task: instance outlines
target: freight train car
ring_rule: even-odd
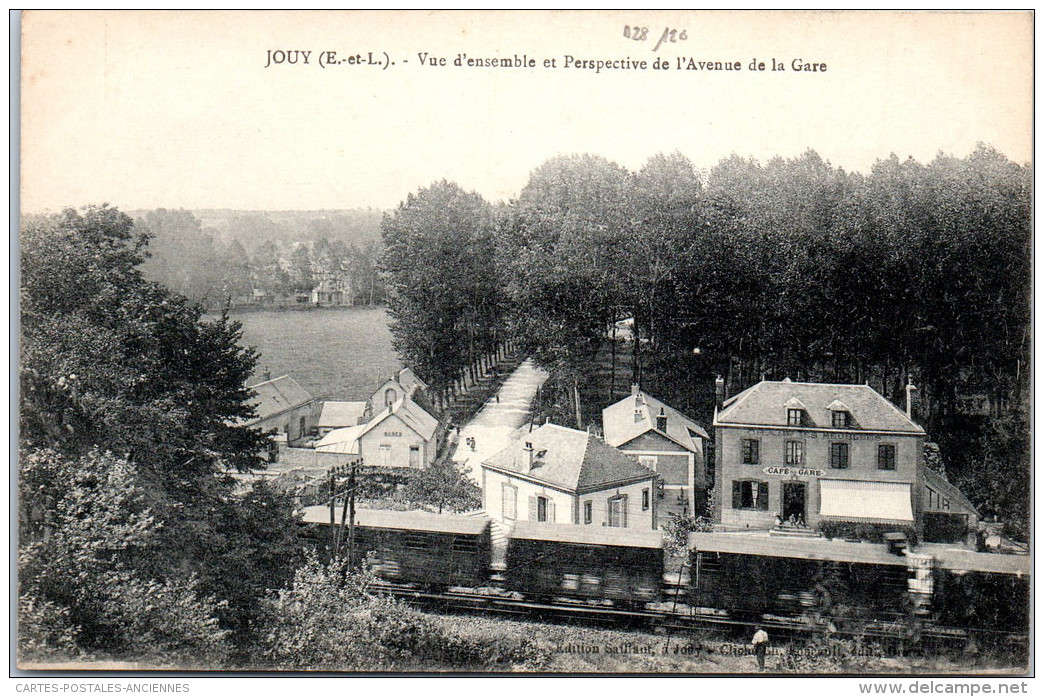
[[[509,542],[505,578],[506,589],[528,597],[545,599],[566,598],[589,600],[608,600],[622,606],[636,606],[661,600],[664,556],[662,535],[658,532],[611,528],[519,522],[515,527]]]
[[[790,538],[761,535],[706,533],[692,533],[689,538],[690,568],[689,603],[695,607],[725,609],[735,618],[755,622],[767,615],[802,620],[806,623],[832,625],[838,629],[853,629],[858,623],[895,620],[917,610],[910,598],[910,579],[914,573],[905,557],[890,553],[884,545],[825,540],[817,538]]]
[[[355,513],[355,547],[360,557],[382,579],[437,590],[452,586],[484,586],[488,583],[491,554],[490,520],[480,516],[441,515],[420,511],[396,511],[361,509]],[[317,506],[305,509],[302,523],[319,528],[311,534],[320,538],[329,534],[329,507]],[[340,521],[339,510],[335,518]]]
[[[1014,555],[979,553],[933,545],[924,545],[922,550],[934,558],[934,583],[932,605],[932,615],[935,622],[942,626],[965,628],[986,636],[993,634],[1029,634],[1031,600],[1030,596],[1031,562],[1029,555]]]

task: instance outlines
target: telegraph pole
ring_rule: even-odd
[[[335,523],[335,469],[331,468],[329,472],[329,502],[330,524],[330,532],[331,536],[330,543],[330,560],[332,561],[336,558],[337,548],[337,531]]]

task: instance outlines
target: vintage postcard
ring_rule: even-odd
[[[904,690],[945,692],[952,682],[1019,693],[1031,668],[1031,385],[1033,12],[637,11],[27,11],[20,14],[18,297],[17,567],[14,672],[366,674],[837,676],[899,676]]]

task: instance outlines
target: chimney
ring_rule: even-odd
[[[667,428],[667,417],[662,406],[660,412],[656,419],[656,427],[658,431],[666,432]]]
[[[716,409],[720,410],[723,404],[725,397],[725,381],[719,374],[715,380],[715,405]]]
[[[527,441],[525,443],[524,450],[528,456],[528,468],[531,469],[533,468],[534,456],[534,449],[532,443]]]
[[[634,423],[640,423],[644,418],[642,410],[636,406],[634,413]]]
[[[914,394],[918,388],[908,379],[908,383],[906,387],[906,414],[908,418],[913,418],[913,409],[915,402],[915,398]]]
[[[631,388],[631,395],[636,398],[639,396],[640,388],[639,383],[632,383]]]

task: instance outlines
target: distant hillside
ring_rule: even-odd
[[[303,242],[311,243],[323,238],[330,242],[338,241],[360,246],[380,240],[380,225],[384,211],[373,208],[300,211],[275,211],[220,209],[200,209],[190,210],[193,216],[200,221],[203,230],[217,242],[228,244],[235,240],[241,243],[248,251],[267,241],[281,245],[288,243]],[[127,212],[134,218],[143,218],[149,211],[140,210]]]

